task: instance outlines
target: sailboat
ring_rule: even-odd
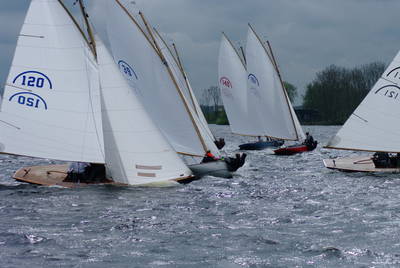
[[[74,162],[84,162],[103,166],[105,173],[99,181],[89,182],[69,181],[68,176],[68,165],[58,165],[20,168],[13,176],[17,180],[42,185],[56,185],[70,187],[95,183],[105,183],[123,185],[148,185],[193,179],[192,173],[179,157],[161,133],[131,89],[115,64],[109,52],[99,39],[94,37],[83,2],[79,1],[89,38],[61,0],[32,0],[21,31],[2,100],[0,115],[0,133],[1,153],[15,155]]]
[[[181,70],[173,55],[144,17],[143,13],[138,12],[142,21],[141,25],[119,0],[106,2],[107,11],[110,15],[107,21],[107,33],[114,59],[119,66],[133,90],[141,100],[150,115],[175,150],[198,177],[206,174],[221,177],[231,177],[232,173],[244,164],[244,156],[238,156],[234,158],[227,157],[222,160],[204,163],[205,154],[211,153],[218,159],[223,157],[214,142],[214,138],[209,133],[208,125],[204,124],[195,112],[196,107],[195,103],[191,102],[190,89],[184,78]]]
[[[220,86],[224,103],[231,125],[232,132],[240,135],[256,137],[265,137],[275,140],[298,142],[302,143],[305,139],[304,133],[287,94],[282,78],[269,42],[265,45],[249,23],[246,52],[243,56],[245,62],[241,60],[239,55],[227,37],[223,34],[220,50],[219,67]],[[275,154],[293,154],[314,149],[301,144],[296,144],[275,150]],[[271,144],[255,143],[251,143],[241,146],[245,149],[263,149]]]
[[[399,141],[400,133],[400,127],[396,121],[400,118],[399,99],[400,88],[399,86],[400,52],[399,52],[365,98],[348,119],[336,135],[330,140],[325,148],[332,149],[371,152],[375,152],[374,156],[370,157],[362,156],[349,158],[325,159],[324,163],[327,168],[345,171],[364,172],[400,172],[400,159],[398,153],[400,153],[400,145]],[[397,153],[396,157],[389,155],[389,153]]]

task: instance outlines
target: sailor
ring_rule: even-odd
[[[306,132],[306,138],[304,142],[305,145],[310,146],[308,145],[313,145],[314,143],[314,138],[308,133],[310,132]]]
[[[71,179],[72,181],[79,182],[83,181],[87,172],[90,167],[90,163],[78,162],[74,162],[70,164],[68,171],[68,179]]]
[[[217,140],[214,142],[218,149],[222,149],[226,144],[224,138],[219,138],[221,139]]]
[[[204,163],[217,161],[218,159],[211,153],[212,152],[208,150],[206,153],[205,157],[204,157],[202,162]]]
[[[261,136],[258,136],[258,142],[263,142],[263,140]]]

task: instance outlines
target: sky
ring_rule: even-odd
[[[314,79],[316,73],[333,64],[346,67],[352,67],[376,61],[389,63],[400,48],[400,34],[399,21],[400,1],[394,0],[229,0],[121,0],[129,5],[130,10],[142,10],[151,24],[157,28],[167,41],[176,42],[187,72],[198,96],[202,95],[201,90],[218,84],[218,53],[222,30],[224,31],[236,45],[245,45],[248,23],[252,24],[261,37],[268,39],[271,43],[284,79],[297,87],[301,96],[305,91],[306,85]],[[4,85],[12,59],[18,35],[30,2],[29,0],[0,0],[0,84]],[[98,31],[102,31],[106,13],[98,8],[102,0],[86,0],[88,6]],[[71,3],[75,0],[64,0],[64,2]],[[300,97],[296,102],[300,104]]]

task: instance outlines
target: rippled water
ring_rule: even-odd
[[[266,151],[249,153],[248,162],[232,180],[208,177],[190,184],[167,188],[123,188],[99,186],[81,189],[47,188],[18,183],[11,179],[11,174],[22,165],[46,164],[50,161],[2,156],[0,162],[0,267],[229,267],[395,267],[400,265],[400,242],[399,238],[400,216],[400,180],[398,175],[372,175],[341,173],[324,169],[321,159],[354,153],[333,151],[318,148],[315,152],[289,157],[277,157]],[[228,141],[227,151],[231,153],[248,138],[232,136],[227,127],[213,126],[213,131]],[[307,127],[323,144],[339,128],[335,127]]]

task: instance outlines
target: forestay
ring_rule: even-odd
[[[103,148],[103,137],[101,121],[99,83],[98,70],[93,56],[82,35],[60,3],[56,0],[32,0],[23,26],[19,38],[11,68],[7,80],[4,92],[0,116],[0,135],[1,151],[4,153],[69,161],[77,161],[97,163],[104,163]]]
[[[109,177],[118,182],[133,185],[137,185],[153,183],[169,180],[177,180],[189,177],[191,173],[162,135],[159,130],[152,121],[123,76],[118,69],[112,57],[104,45],[98,40],[98,58],[100,71],[102,99],[102,112],[105,146],[105,155],[107,172]]]
[[[250,117],[255,121],[259,123],[259,128],[255,134],[258,136],[267,136],[287,140],[299,140],[292,113],[291,112],[290,105],[274,64],[267,51],[260,39],[251,27],[249,27],[246,49],[247,69],[248,75],[247,79],[248,87],[248,109]]]
[[[220,47],[219,56],[219,84],[222,98],[227,115],[229,120],[231,131],[236,134],[255,136],[257,136],[265,132],[259,130],[259,125],[263,123],[249,117],[247,103],[247,73],[246,68],[233,46],[226,36],[223,34]]]
[[[173,55],[171,51],[165,42],[161,37],[157,31],[154,31],[154,36],[159,48],[165,59],[180,89],[185,96],[182,101],[185,101],[188,105],[189,111],[193,117],[194,122],[199,130],[201,137],[205,143],[208,151],[209,149],[216,157],[220,157],[220,153],[214,142],[215,140],[207,124],[203,114],[188,80],[184,72],[179,65],[176,58]]]
[[[107,27],[109,40],[112,48],[112,52],[115,60],[144,105],[146,109],[173,147],[176,152],[200,157],[204,155],[206,149],[195,128],[194,123],[186,110],[176,87],[171,79],[166,66],[161,60],[153,46],[144,33],[127,13],[123,10],[118,1],[107,1],[106,7],[108,16]]]
[[[390,152],[400,152],[400,144],[399,140],[400,134],[400,107],[400,52],[397,55],[366,97],[346,122],[337,134],[331,140],[327,146],[328,148],[367,151],[377,152],[375,151]]]

